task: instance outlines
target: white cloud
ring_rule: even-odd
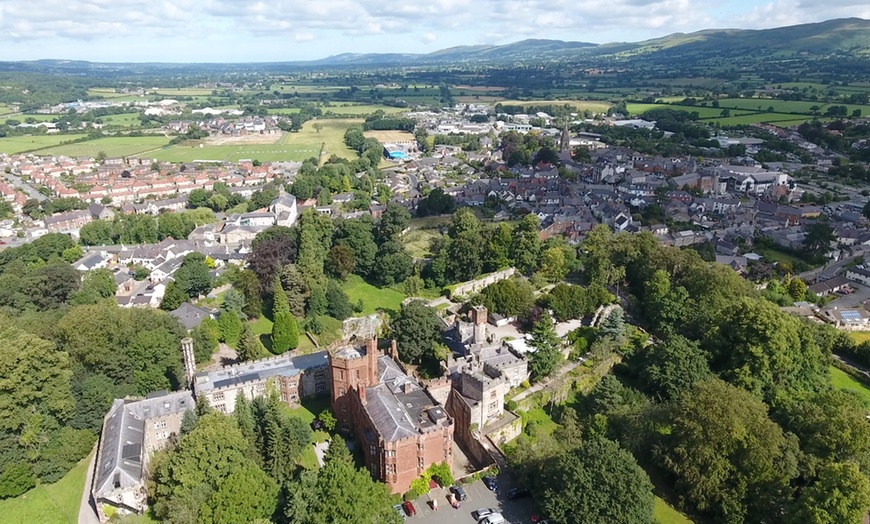
[[[149,53],[157,57],[165,55],[168,47],[181,55],[174,59],[181,61],[193,42],[206,40],[220,45],[202,46],[202,53],[212,53],[214,62],[224,59],[223,54],[236,56],[240,48],[254,49],[262,43],[274,44],[270,48],[283,48],[291,60],[300,48],[311,54],[322,48],[326,53],[345,52],[404,52],[430,50],[435,43],[445,46],[476,43],[505,43],[531,37],[599,42],[640,40],[672,33],[720,27],[771,27],[846,16],[870,17],[868,0],[776,0],[762,5],[755,0],[727,4],[728,14],[722,14],[719,0],[411,0],[395,3],[371,0],[0,0],[0,33],[6,49],[0,49],[0,59],[18,59],[8,54],[24,49],[31,55],[39,51],[50,53],[94,49],[98,43],[136,41],[136,57]]]

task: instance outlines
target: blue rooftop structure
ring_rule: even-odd
[[[389,151],[388,155],[390,159],[399,160],[403,160],[409,158],[409,155],[404,151]]]

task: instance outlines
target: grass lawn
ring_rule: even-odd
[[[568,105],[574,108],[578,111],[583,111],[588,110],[594,113],[605,113],[612,105],[606,102],[596,101],[557,100],[536,100],[528,101],[502,100],[501,103],[506,105],[535,106],[550,105],[559,106]]]
[[[757,254],[761,255],[767,263],[782,262],[789,262],[796,270],[801,264],[807,266],[814,267],[814,265],[793,255],[774,249],[757,246],[754,250]]]
[[[82,138],[87,135],[81,134],[72,134],[70,135],[46,135],[6,137],[0,138],[0,153],[12,154],[54,146],[64,142]]]
[[[654,514],[655,521],[659,524],[692,524],[692,521],[678,511],[666,503],[663,499],[656,497],[655,501]]]
[[[395,114],[409,111],[409,108],[401,108],[389,106],[377,105],[364,105],[350,104],[332,103],[330,106],[321,108],[325,115],[333,114],[340,115],[355,115],[363,116],[375,113],[376,111],[380,110],[387,114]]]
[[[518,413],[521,417],[523,421],[523,427],[530,423],[534,422],[537,426],[537,432],[544,434],[551,434],[558,426],[542,407],[535,407],[527,411],[521,411]]]
[[[362,300],[363,304],[362,316],[374,313],[379,309],[395,312],[400,310],[402,301],[407,297],[404,294],[393,289],[385,288],[378,288],[367,283],[363,279],[357,275],[351,275],[343,286],[343,289],[348,296],[351,303],[355,304],[358,300]]]
[[[859,381],[843,371],[833,366],[829,367],[831,378],[831,382],[834,387],[838,389],[852,391],[858,394],[867,407],[870,407],[870,387]]]
[[[148,136],[144,137],[109,137],[72,144],[49,147],[35,152],[40,155],[64,155],[74,157],[84,156],[93,157],[102,152],[108,157],[121,157],[139,154],[159,148],[168,144],[169,139],[162,136]]]
[[[81,461],[65,476],[55,484],[41,485],[16,498],[0,501],[0,518],[3,522],[53,524],[65,524],[78,521],[78,516],[90,455]]]
[[[870,110],[870,106],[857,105],[853,104],[829,104],[822,102],[800,101],[789,101],[773,99],[755,98],[731,98],[733,99],[719,99],[720,107],[769,111],[771,107],[773,112],[783,113],[804,114],[811,114],[814,107],[818,107],[818,110],[822,116],[830,105],[845,105],[848,109],[849,114],[856,109],[861,109],[863,114],[867,114]]]
[[[317,398],[304,400],[301,406],[297,408],[289,408],[288,411],[291,415],[299,418],[309,425],[313,422],[319,413],[330,407],[330,402],[328,397],[319,397]],[[323,442],[329,440],[330,436],[326,431],[320,430],[312,432],[311,445],[307,446],[299,460],[300,465],[307,469],[316,469],[318,465],[317,459],[314,451],[313,444]]]
[[[870,331],[865,332],[857,331],[855,332],[850,332],[849,334],[852,339],[859,344],[866,341],[870,341]]]
[[[241,159],[254,159],[262,161],[302,161],[309,158],[316,158],[322,150],[327,158],[332,155],[354,160],[358,156],[344,144],[344,133],[350,126],[363,123],[361,119],[320,119],[305,123],[300,131],[295,133],[287,133],[276,143],[268,144],[210,145],[198,142],[178,144],[150,152],[145,156],[163,161],[180,162],[199,160],[220,162],[225,161],[237,162]],[[315,122],[323,126],[319,134],[314,127]]]
[[[437,230],[425,229],[415,229],[404,235],[401,240],[404,245],[407,252],[412,256],[416,258],[424,258],[432,256],[430,249],[430,244],[432,240],[441,236]]]
[[[138,127],[142,124],[139,118],[139,112],[134,113],[126,113],[104,116],[106,117],[101,117],[102,122],[108,126],[114,126],[127,128],[134,127]]]

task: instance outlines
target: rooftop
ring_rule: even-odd
[[[293,356],[279,356],[228,366],[216,371],[197,373],[195,380],[195,388],[198,393],[246,383],[259,381],[266,378],[278,376],[289,377],[294,376],[306,370],[328,365],[327,351],[322,351],[305,355]]]

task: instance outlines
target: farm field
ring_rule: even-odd
[[[857,394],[868,408],[870,408],[870,387],[849,375],[849,374],[833,366],[829,367],[831,378],[831,382],[834,387],[838,389],[852,391]]]
[[[109,137],[72,144],[54,146],[39,150],[37,153],[41,155],[63,155],[75,157],[80,156],[95,156],[102,152],[108,157],[120,157],[140,154],[166,145],[170,140],[163,136],[148,136],[144,137]]]
[[[332,103],[330,106],[321,108],[326,115],[332,113],[338,115],[368,115],[380,110],[387,114],[395,114],[409,111],[409,109],[380,105],[370,105],[342,104]]]
[[[378,288],[369,284],[357,275],[351,275],[342,287],[352,304],[356,304],[361,299],[363,303],[363,310],[359,315],[368,315],[376,312],[378,309],[389,310],[396,312],[400,310],[402,301],[406,298],[404,294],[398,291],[388,288]]]
[[[330,93],[341,90],[341,87],[328,86],[293,84],[272,84],[269,89],[270,92],[278,91],[283,92],[312,93]]]
[[[415,139],[414,135],[409,132],[393,130],[371,130],[364,132],[364,136],[368,138],[374,138],[382,142],[401,142],[414,141]]]
[[[281,114],[285,115],[290,114],[297,114],[302,110],[299,108],[279,108],[271,109],[271,107],[268,111],[269,114]]]
[[[87,136],[83,134],[61,135],[53,135],[20,136],[0,138],[0,153],[12,154],[55,146],[63,142],[79,139]]]
[[[108,126],[133,127],[139,127],[141,124],[138,111],[134,113],[127,113],[105,116],[100,118],[104,124]]]
[[[0,104],[0,115],[4,115],[12,113],[13,111],[11,107],[5,104]]]
[[[4,522],[52,524],[67,524],[71,522],[77,522],[83,488],[90,459],[90,455],[81,461],[66,475],[55,484],[40,485],[18,497],[0,501],[0,513]]]
[[[828,104],[820,102],[798,101],[789,101],[770,99],[752,98],[746,99],[741,98],[737,99],[723,99],[719,100],[720,106],[731,108],[757,110],[769,110],[769,108],[774,108],[772,112],[798,114],[812,114],[812,107],[818,107],[822,115],[830,105],[845,105],[850,113],[856,109],[861,109],[863,114],[870,114],[870,106],[849,104]]]
[[[355,119],[325,119],[316,121],[324,126],[319,134],[314,128],[314,121],[307,121],[299,133],[286,133],[282,139],[273,144],[226,145],[215,146],[204,145],[200,148],[199,142],[178,144],[148,153],[147,157],[169,162],[184,162],[197,160],[221,162],[226,161],[236,162],[240,159],[255,159],[261,161],[301,161],[318,156],[322,147],[326,156],[336,155],[344,158],[353,159],[357,157],[356,153],[348,148],[343,141],[344,134],[348,127],[363,122]]]
[[[588,110],[593,112],[602,113],[607,111],[612,105],[606,102],[596,101],[557,100],[538,100],[528,101],[506,100],[502,100],[501,103],[505,104],[525,106],[538,105],[557,105],[555,106],[568,105],[573,107],[580,111]]]
[[[658,104],[630,103],[625,105],[631,115],[640,115],[649,110],[658,109],[669,109],[688,112],[697,112],[700,119],[716,118],[721,117],[722,108],[716,108],[700,106],[689,106],[670,104]],[[731,112],[733,116],[748,114],[754,114],[747,111],[732,111]]]
[[[25,123],[27,118],[32,119],[38,122],[51,122],[57,119],[61,115],[55,114],[50,114],[33,113],[29,114],[22,114],[15,117],[14,119]]]
[[[802,118],[797,117],[793,115],[778,113],[766,113],[750,113],[739,116],[724,117],[707,120],[709,122],[716,122],[722,125],[746,125],[756,123],[770,123],[779,125],[782,122],[791,122],[788,126],[796,122],[800,123],[813,119],[809,116]]]
[[[692,524],[692,521],[684,515],[669,505],[662,499],[656,496],[655,500],[654,513],[654,517],[657,524]]]
[[[150,94],[154,93],[166,96],[201,96],[206,97],[211,96],[214,89],[208,88],[159,88],[155,90],[146,90],[146,93]]]

